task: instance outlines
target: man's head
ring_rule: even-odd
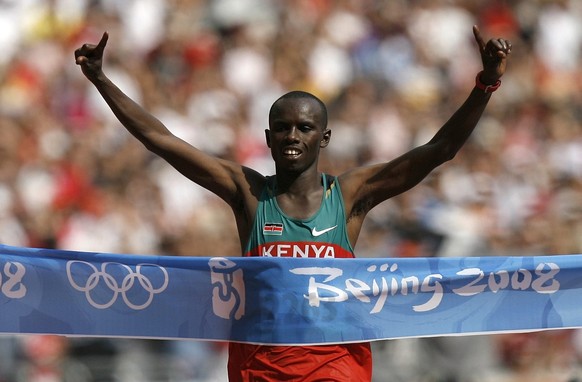
[[[317,97],[309,93],[301,91],[292,91],[282,96],[273,103],[269,113],[269,127],[266,131],[266,140],[276,164],[277,168],[293,171],[305,171],[308,167],[316,166],[320,148],[326,147],[331,137],[331,132],[327,127],[327,110],[325,104]]]

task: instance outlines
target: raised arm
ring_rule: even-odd
[[[197,149],[174,135],[157,119],[123,93],[102,71],[103,55],[108,39],[108,35],[106,31],[97,45],[86,44],[75,51],[76,64],[80,66],[83,73],[99,92],[117,118],[129,132],[144,144],[146,148],[163,158],[184,175],[196,183],[216,194],[232,206],[240,203],[241,194],[239,190],[241,184],[251,178],[260,179],[260,175],[235,163],[216,158]]]
[[[359,230],[359,225],[368,211],[378,204],[413,187],[428,175],[436,167],[453,158],[471,134],[480,118],[493,92],[500,84],[499,80],[505,72],[507,58],[511,50],[511,43],[503,39],[492,39],[485,43],[478,28],[474,25],[473,33],[480,52],[483,64],[483,71],[478,74],[476,80],[476,85],[464,103],[440,129],[430,141],[387,163],[358,168],[341,175],[340,179],[349,221],[354,220],[356,228],[350,234],[353,244]]]

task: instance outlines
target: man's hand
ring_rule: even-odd
[[[498,79],[505,73],[506,65],[506,60],[511,51],[512,46],[510,41],[500,38],[496,39],[492,39],[485,43],[477,26],[473,26],[473,33],[476,41],[479,47],[483,65],[483,72],[480,77],[481,81],[485,84],[490,85],[495,84]]]
[[[77,65],[80,65],[83,73],[89,80],[95,80],[102,72],[102,68],[103,52],[108,40],[108,33],[105,31],[100,41],[97,45],[85,44],[80,48],[75,51],[75,61]]]

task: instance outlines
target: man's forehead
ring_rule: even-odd
[[[327,126],[327,112],[325,104],[315,96],[309,93],[300,91],[293,91],[284,95],[274,102],[269,113],[269,123],[272,124],[278,121],[283,122],[300,122],[319,125],[324,130]]]
[[[313,99],[306,97],[299,97],[295,98],[286,98],[280,99],[273,105],[275,113],[280,116],[287,115],[293,115],[298,113],[315,116],[319,116],[323,111],[317,101]]]

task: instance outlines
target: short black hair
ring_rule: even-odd
[[[279,101],[287,99],[301,99],[301,98],[314,100],[319,106],[321,110],[322,119],[324,129],[327,128],[328,116],[327,108],[324,102],[320,99],[314,95],[308,92],[299,90],[293,90],[283,95],[276,100],[272,105],[269,112],[269,121],[274,117],[275,107]]]

